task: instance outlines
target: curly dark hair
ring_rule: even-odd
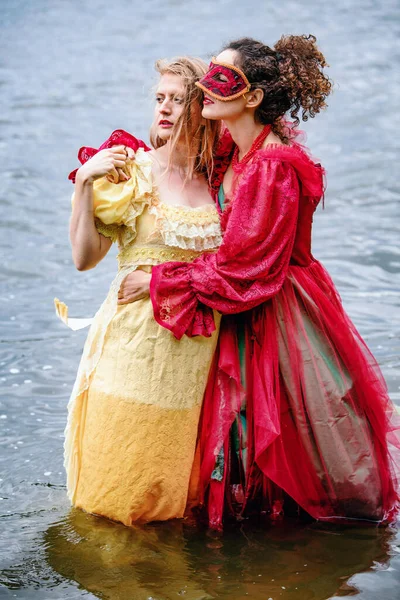
[[[312,35],[285,35],[271,48],[251,38],[243,38],[232,42],[225,46],[224,50],[229,49],[237,51],[238,55],[236,62],[237,66],[243,70],[251,84],[251,89],[259,88],[263,90],[264,98],[255,113],[256,120],[263,124],[272,124],[272,130],[285,142],[289,141],[282,117],[289,111],[296,127],[300,121],[298,114],[301,109],[301,119],[306,122],[310,116],[312,118],[326,106],[326,97],[331,93],[332,83],[322,70],[327,64],[325,58],[316,45],[316,37]]]

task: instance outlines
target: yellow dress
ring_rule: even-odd
[[[150,298],[125,305],[117,305],[118,290],[123,279],[138,267],[149,271],[153,265],[172,260],[190,261],[203,252],[215,251],[221,241],[218,213],[213,205],[196,208],[166,205],[159,200],[151,176],[151,158],[139,148],[134,161],[128,163],[130,181],[113,185],[103,178],[94,183],[94,207],[97,227],[100,232],[119,243],[118,272],[105,301],[95,316],[86,341],[76,381],[68,407],[68,421],[65,434],[65,463],[69,498],[76,507],[129,525],[138,521],[166,520],[183,516],[188,499],[189,485],[194,456],[199,416],[208,374],[218,335],[219,315],[215,314],[217,329],[210,338],[198,337],[176,340],[171,333],[155,323]]]

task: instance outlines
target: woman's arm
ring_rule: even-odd
[[[119,146],[100,151],[83,165],[77,172],[75,188],[75,194],[70,225],[70,236],[73,260],[77,269],[81,271],[93,268],[102,260],[107,253],[112,243],[110,239],[105,237],[98,232],[95,225],[93,201],[93,184],[95,180],[105,176],[112,177],[118,181],[118,175],[116,168],[124,168],[127,155],[123,146]]]
[[[280,290],[285,279],[295,237],[298,213],[299,183],[295,170],[290,164],[276,160],[260,160],[258,164],[253,164],[242,178],[237,188],[221,247],[215,254],[204,254],[192,263],[167,263],[153,267],[150,289],[155,318],[159,324],[171,330],[178,339],[184,335],[210,335],[214,328],[211,308],[225,315],[249,310],[271,298]]]

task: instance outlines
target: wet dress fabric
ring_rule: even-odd
[[[150,271],[156,265],[169,260],[190,261],[204,253],[214,253],[221,241],[221,234],[218,211],[212,204],[194,208],[161,203],[152,180],[152,160],[142,147],[138,147],[134,161],[128,161],[127,171],[130,181],[114,184],[103,177],[94,183],[94,212],[98,231],[119,245],[118,270],[107,297],[95,317],[87,338],[70,402],[65,442],[65,460],[68,494],[74,506],[128,525],[140,522],[178,518],[183,516],[191,496],[190,479],[194,459],[199,419],[203,396],[217,340],[219,315],[215,313],[216,329],[211,337],[186,337],[180,341],[154,320],[151,302],[148,297],[131,304],[118,305],[118,291],[124,278],[138,268]]]
[[[220,528],[227,515],[245,515],[255,510],[275,516],[303,512],[318,520],[358,519],[379,522],[394,520],[399,505],[398,482],[399,419],[390,400],[378,365],[343,308],[340,298],[328,273],[311,253],[311,233],[313,214],[323,195],[323,169],[312,161],[305,149],[294,141],[289,145],[271,145],[257,152],[250,163],[235,165],[236,184],[230,198],[226,199],[221,188],[223,175],[232,155],[232,143],[228,138],[223,146],[214,183],[215,199],[221,210],[223,241],[217,253],[200,256],[188,265],[177,261],[156,266],[152,271],[151,296],[156,320],[179,339],[199,335],[205,337],[213,334],[215,309],[223,315],[217,349],[206,390],[199,430],[200,477],[199,500],[206,506],[210,526]]]

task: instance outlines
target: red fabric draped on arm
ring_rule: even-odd
[[[222,217],[226,222],[223,242],[216,254],[204,254],[192,263],[167,263],[153,267],[150,287],[155,319],[159,324],[168,329],[179,339],[185,334],[189,336],[198,335],[210,336],[214,328],[212,308],[225,315],[250,310],[275,295],[283,285],[291,255],[296,231],[299,197],[299,181],[295,170],[290,163],[277,159],[266,158],[260,153],[242,174],[236,188],[235,198]]]
[[[103,149],[110,148],[116,145],[124,145],[131,148],[136,152],[138,148],[142,148],[146,151],[151,150],[143,141],[136,138],[134,136],[123,130],[115,130],[105,142],[97,149],[85,146],[81,147],[78,153],[78,158],[82,165],[85,163],[96,154]],[[75,184],[76,176],[78,169],[74,169],[69,175],[68,179]]]

